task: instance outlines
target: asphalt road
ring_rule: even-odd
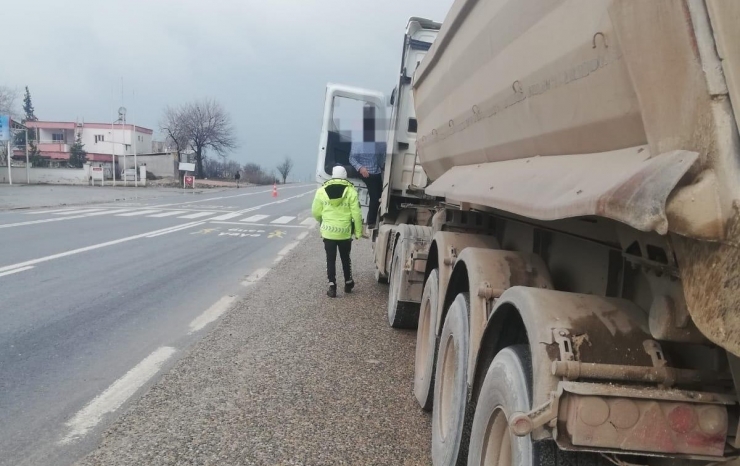
[[[228,312],[212,330],[189,350],[160,380],[105,432],[101,446],[76,465],[85,466],[197,465],[201,466],[262,465],[430,465],[431,416],[419,408],[412,391],[416,332],[389,328],[386,313],[388,286],[375,283],[372,246],[368,240],[354,241],[351,250],[356,289],[349,296],[340,290],[336,300],[326,297],[325,259],[318,231],[314,229],[300,246],[295,248],[248,292],[247,296]]]
[[[0,465],[68,465],[95,448],[103,431],[114,420],[214,324],[216,320],[245,294],[252,284],[307,235],[312,225],[309,212],[315,185],[292,185],[281,188],[278,199],[271,197],[271,188],[260,187],[189,196],[177,195],[132,203],[114,203],[72,208],[0,212]]]

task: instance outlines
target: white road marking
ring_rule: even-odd
[[[269,223],[274,224],[286,224],[290,222],[297,217],[293,216],[282,216]]]
[[[302,225],[309,226],[307,227],[312,227],[316,224],[318,223],[313,217],[309,217],[299,223]]]
[[[50,218],[41,220],[22,222],[17,223],[0,225],[0,229],[37,224],[61,221],[74,219],[85,218],[85,217],[94,215],[96,214],[91,214],[87,215],[81,215],[69,217]]]
[[[0,277],[2,277],[13,274],[29,270],[34,268],[34,266],[25,266],[27,267],[22,267],[5,272],[1,273],[0,272]]]
[[[234,198],[268,193],[272,193],[272,188],[263,191],[251,192],[229,196],[222,196],[192,201],[178,203],[174,203],[158,205],[152,207],[163,207],[174,206],[197,203],[206,202],[217,200]],[[303,185],[292,185],[284,187],[281,187],[281,189],[290,189],[301,188],[305,187],[312,186],[311,184]]]
[[[74,208],[63,208],[65,209],[46,210],[30,212],[27,212],[24,214],[29,215],[36,215],[43,214],[56,213],[74,210],[77,210]]]
[[[104,210],[105,209],[79,209],[81,210],[76,210],[60,212],[54,213],[54,215],[66,215],[79,214],[97,212]]]
[[[242,213],[238,212],[233,212],[235,213],[230,213],[212,218],[211,220],[228,220],[242,215]]]
[[[270,226],[274,227],[275,225],[255,223],[238,222],[218,221],[213,221],[207,220],[211,223],[216,224],[230,225],[249,226],[266,227],[270,227]],[[296,228],[305,229],[305,226],[295,225],[280,225],[280,228]]]
[[[148,210],[142,210],[116,215],[119,216],[127,217],[136,216],[149,214],[153,214],[159,212],[159,210],[157,209],[150,209]]]
[[[190,328],[189,335],[203,329],[209,324],[215,321],[234,303],[237,298],[234,296],[225,296],[218,301],[191,322],[189,326]]]
[[[297,198],[314,191],[309,192],[287,198],[286,198],[280,201],[275,201],[268,203],[256,206],[241,210],[240,212],[244,213],[259,209],[267,206],[285,202],[285,201]]]
[[[270,270],[269,268],[262,268],[257,270],[247,277],[241,284],[246,287],[253,285],[266,275]]]
[[[240,220],[243,222],[258,222],[265,219],[269,217],[269,215],[254,215],[247,218]]]
[[[159,218],[178,215],[183,214],[188,212],[184,211],[180,210],[182,211],[172,211],[150,215],[149,216],[149,217],[154,218]]]
[[[278,254],[274,262],[275,263],[277,263],[281,261],[284,257],[286,255],[293,249],[301,243],[298,241],[294,241],[283,248]]]
[[[85,214],[84,217],[89,217],[105,215],[109,215],[132,211],[130,210],[132,209],[116,209],[114,210],[104,210],[104,211]]]
[[[165,232],[168,233],[173,227],[162,229],[123,238],[76,249],[63,252],[3,267],[0,267],[0,273],[19,268],[29,266],[85,252],[111,246]],[[182,229],[200,225],[206,222],[195,222],[177,227],[175,228]]]
[[[152,238],[163,235],[176,232],[187,229],[197,226],[205,224],[205,222],[195,222],[195,223],[178,226],[148,235],[147,238]]]
[[[306,232],[301,233],[297,238],[298,241],[302,241],[304,239],[308,236],[309,232],[306,231]]]
[[[66,425],[71,431],[58,443],[63,445],[71,443],[83,437],[101,421],[103,416],[118,409],[159,371],[164,363],[177,351],[173,347],[160,347],[135,366],[77,413]]]
[[[194,219],[210,215],[212,215],[217,212],[207,211],[209,212],[198,212],[191,214],[178,217],[178,218],[183,219]]]

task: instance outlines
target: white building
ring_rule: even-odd
[[[91,162],[111,163],[112,157],[115,153],[118,164],[118,158],[127,155],[151,153],[153,130],[141,127],[127,124],[85,123],[65,122],[35,121],[26,123],[27,127],[36,131],[37,146],[41,157],[48,159],[54,164],[60,164],[69,159],[70,148],[74,144],[77,134],[81,135],[81,140],[88,155],[87,160]],[[19,158],[19,154],[14,154],[14,158]]]

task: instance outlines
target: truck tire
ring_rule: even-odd
[[[382,284],[388,284],[388,278],[380,273],[380,270],[379,270],[376,265],[375,274],[375,278],[377,283]]]
[[[409,245],[407,240],[429,240],[432,236],[432,231],[430,227],[403,224],[396,227],[397,237],[394,241],[391,264],[388,272],[389,280],[388,318],[390,327],[397,328],[415,329],[418,323],[419,302],[399,301],[403,277],[403,267],[408,254]]]
[[[531,399],[532,375],[530,352],[527,345],[514,345],[500,351],[492,361],[486,373],[476,405],[470,436],[468,451],[468,466],[492,465],[499,466],[604,466],[610,464],[601,455],[560,451],[554,441],[545,440],[532,443],[531,436],[517,437],[509,432],[508,417],[513,412],[527,412],[531,410]]]
[[[471,433],[469,446],[468,465],[532,466],[536,464],[534,448],[530,437],[517,437],[509,432],[508,417],[514,412],[530,412],[531,386],[529,381],[531,372],[529,355],[525,345],[516,345],[501,350],[492,361],[487,371],[476,406]]]
[[[466,406],[467,394],[467,363],[470,344],[469,338],[469,293],[459,293],[449,308],[440,337],[436,365],[432,422],[432,458],[434,466],[449,466],[466,464],[468,439],[472,420],[471,410]]]
[[[420,306],[416,344],[415,363],[414,394],[423,410],[430,411],[433,405],[434,391],[434,370],[437,353],[436,336],[436,321],[439,298],[439,270],[435,268],[430,274],[426,281]]]

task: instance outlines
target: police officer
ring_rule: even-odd
[[[327,274],[329,282],[328,297],[335,298],[337,294],[336,275],[336,257],[338,249],[341,260],[345,279],[344,289],[345,293],[351,293],[355,285],[352,275],[350,254],[353,234],[358,239],[362,233],[362,217],[356,189],[347,179],[347,170],[341,166],[335,166],[332,172],[332,179],[323,184],[317,191],[313,202],[312,211],[313,216],[320,224],[320,231],[324,242],[327,260]]]

